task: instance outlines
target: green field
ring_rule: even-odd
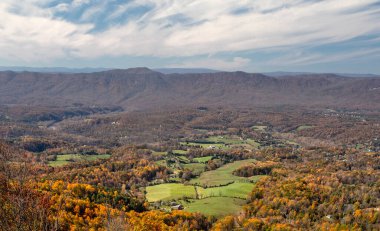
[[[236,176],[231,173],[236,169],[240,167],[254,162],[256,160],[252,159],[247,160],[235,161],[235,162],[227,164],[215,170],[202,173],[199,177],[190,181],[191,184],[197,184],[203,186],[216,186],[228,184],[234,182],[247,182],[248,180],[247,178]]]
[[[244,140],[244,143],[242,144],[241,145],[247,148],[252,148],[250,147],[257,148],[260,146],[260,145],[261,144],[252,139],[248,139]]]
[[[248,159],[227,164],[215,170],[204,172],[205,163],[198,163],[180,164],[185,169],[190,169],[195,173],[201,173],[198,178],[190,180],[189,183],[194,185],[187,185],[180,183],[168,183],[146,187],[146,199],[150,202],[176,200],[185,207],[185,210],[193,212],[199,212],[205,215],[210,215],[218,217],[238,212],[241,208],[241,205],[245,203],[247,197],[252,190],[256,181],[262,176],[253,176],[248,178],[236,176],[232,174],[234,170],[242,166],[250,164],[254,162],[254,159]],[[205,161],[211,157],[203,157],[201,158],[196,158],[200,161]],[[185,196],[188,200],[183,200]]]
[[[203,140],[186,142],[181,142],[182,145],[193,146],[198,146],[205,149],[211,149],[211,148],[215,149],[228,150],[234,148],[246,148],[250,149],[254,148],[258,148],[260,145],[259,143],[251,139],[248,139],[244,140],[237,136],[212,136]]]
[[[190,161],[186,156],[179,156],[177,157],[180,162],[183,163],[187,164],[191,162]]]
[[[181,184],[171,183],[167,183],[169,184],[163,184],[151,186],[146,187],[146,193],[147,191],[146,197],[148,201],[149,202],[153,202],[163,200],[167,200],[180,199],[184,197],[195,198],[196,194],[194,186],[189,185],[189,186]]]
[[[193,173],[197,175],[205,171],[205,164],[203,163],[191,163],[187,164],[184,164],[181,166],[185,169],[190,169]]]
[[[255,184],[251,183],[243,183],[237,182],[226,186],[216,187],[206,188],[198,187],[197,185],[197,190],[199,197],[199,198],[214,197],[233,197],[237,198],[246,199],[248,195],[252,190]]]
[[[152,151],[152,155],[155,156],[160,156],[158,157],[163,156],[167,155],[167,152],[160,152]]]
[[[194,141],[190,142],[183,142],[180,144],[184,145],[197,147],[198,146],[204,149],[209,149],[214,148],[224,150],[228,150],[229,148],[226,144],[222,143],[216,143],[205,141]]]
[[[167,160],[158,160],[160,161],[155,161],[156,164],[160,166],[167,166],[166,161]]]
[[[212,159],[212,156],[207,156],[203,157],[193,158],[193,161],[196,162],[201,163],[205,163]]]
[[[246,202],[242,199],[223,197],[212,197],[199,200],[190,200],[189,203],[180,201],[185,206],[184,211],[194,212],[198,212],[203,214],[207,216],[211,216],[220,217],[228,215],[237,213],[241,210],[241,206]]]
[[[173,152],[172,150],[173,154],[180,155],[187,155],[188,151],[184,150],[173,150]]]
[[[315,126],[307,125],[303,125],[298,127],[297,127],[296,131],[299,131],[312,128]]]
[[[109,154],[95,155],[90,155],[72,154],[64,154],[62,155],[57,155],[57,159],[54,161],[49,161],[49,166],[56,167],[66,165],[74,162],[70,161],[70,160],[79,161],[93,161],[99,159],[106,159],[110,157],[110,155]]]

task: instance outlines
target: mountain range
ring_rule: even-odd
[[[60,67],[34,67],[12,66],[0,66],[0,71],[28,72],[54,73],[91,73],[103,71],[113,70],[115,68],[108,68],[100,67],[96,68],[94,67],[74,68]],[[262,74],[273,77],[290,76],[296,76],[318,74],[333,74],[346,77],[380,77],[380,75],[375,74],[349,73],[324,73],[302,72],[293,72],[278,71],[274,72],[262,72]],[[184,74],[213,73],[221,72],[223,71],[213,69],[203,68],[155,68],[151,70],[153,70],[165,74]]]
[[[4,71],[25,72],[30,72],[53,73],[92,73],[96,72],[112,70],[112,68],[103,68],[101,67],[97,68],[91,67],[77,68],[55,67],[34,67],[12,66],[0,66],[0,71]],[[189,73],[210,73],[221,72],[218,70],[216,70],[204,68],[157,68],[152,70],[159,72],[160,72],[164,74],[171,74],[176,73],[180,74]]]
[[[101,71],[92,73],[57,73],[23,72],[6,71],[0,72],[0,104],[9,105],[70,106],[74,105],[97,106],[120,106],[127,110],[139,110],[162,107],[199,106],[229,106],[238,107],[295,105],[312,106],[362,108],[380,108],[380,78],[374,77],[344,77],[333,74],[301,74],[294,76],[279,76],[275,77],[262,74],[239,72],[180,73],[166,74],[146,68],[132,68]]]

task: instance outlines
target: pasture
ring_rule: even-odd
[[[195,162],[202,163],[206,163],[213,158],[211,157],[213,156],[207,156],[203,157],[193,158],[194,163]]]
[[[57,159],[54,161],[50,161],[49,160],[48,165],[52,167],[57,167],[66,165],[74,162],[87,161],[93,161],[99,159],[106,159],[110,158],[111,155],[107,154],[97,155],[92,155],[72,154],[63,154],[61,155],[57,155]]]
[[[152,155],[156,157],[161,157],[167,155],[167,152],[162,152],[152,151]]]
[[[298,127],[297,127],[296,131],[301,131],[307,129],[309,129],[314,127],[316,126],[308,125],[302,125]]]
[[[184,164],[181,166],[185,169],[188,169],[192,171],[194,174],[198,175],[205,171],[205,164],[203,163],[190,163],[188,164]]]
[[[172,150],[173,154],[178,155],[187,155],[188,151],[182,150],[173,150],[173,152]]]
[[[255,184],[251,183],[246,183],[236,182],[225,186],[218,187],[204,188],[197,186],[197,190],[198,196],[201,200],[201,198],[214,197],[228,197],[235,198],[246,199],[248,195],[252,190]]]
[[[203,172],[206,164],[197,162],[196,163],[180,164],[185,169],[190,169],[196,174],[201,174],[198,178],[193,179],[188,182],[192,185],[187,185],[180,183],[168,183],[151,186],[146,187],[146,198],[148,202],[165,201],[170,201],[175,200],[184,206],[186,211],[197,212],[207,215],[218,217],[235,213],[241,210],[241,207],[245,202],[249,194],[252,190],[256,181],[262,176],[253,176],[248,178],[236,176],[232,174],[235,169],[253,163],[255,159],[248,159],[227,164],[215,170]],[[195,158],[193,160],[204,162],[212,156]]]
[[[254,162],[256,160],[252,159],[236,161],[235,162],[227,164],[215,170],[202,173],[199,177],[190,181],[191,184],[196,184],[201,186],[208,187],[224,185],[229,184],[235,182],[246,182],[250,181],[247,178],[236,176],[232,174],[234,170],[240,167]]]
[[[185,156],[180,156],[182,155],[178,156],[177,155],[177,159],[182,163],[186,164],[190,163],[190,160]]]
[[[245,203],[245,200],[241,199],[225,197],[212,197],[198,200],[190,200],[190,202],[182,202],[185,208],[184,209],[185,211],[194,212],[198,212],[203,214],[207,216],[211,216],[220,217],[232,214],[236,214],[241,210],[241,206]]]
[[[192,146],[199,147],[206,149],[214,149],[227,150],[235,148],[245,148],[250,149],[257,148],[261,145],[259,143],[252,139],[243,139],[237,136],[211,136],[202,140],[193,141],[181,142],[182,145]]]
[[[182,197],[195,198],[196,194],[194,186],[190,185],[186,185],[174,183],[165,183],[167,184],[162,184],[151,186],[146,187],[146,193],[147,191],[146,197],[148,201],[149,202],[153,202],[163,200],[174,200],[184,198]]]

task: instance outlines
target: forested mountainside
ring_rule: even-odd
[[[20,104],[52,106],[70,106],[74,105],[95,106],[120,106],[127,110],[134,110],[147,109],[168,106],[192,106],[196,105],[215,106],[221,105],[237,106],[267,106],[290,105],[334,106],[356,108],[378,108],[380,104],[380,78],[350,78],[329,74],[316,74],[297,76],[271,77],[260,74],[254,74],[242,72],[229,72],[186,74],[164,74],[145,68],[134,68],[123,70],[113,70],[101,72],[76,74],[62,74],[23,72],[19,73],[13,72],[0,72],[0,104]]]

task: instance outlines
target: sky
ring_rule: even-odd
[[[61,67],[79,68],[84,67],[125,68],[140,66],[155,68],[169,67],[184,68],[206,68],[229,71],[238,70],[253,72],[288,71],[313,72],[366,73],[380,74],[380,0],[106,0],[0,0],[0,66]]]

